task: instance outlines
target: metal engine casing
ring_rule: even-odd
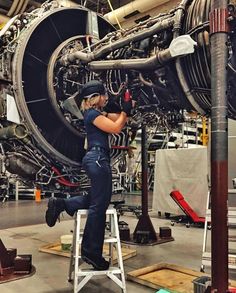
[[[133,118],[133,124],[139,124],[142,117],[148,125],[160,127],[181,120],[183,111],[196,111],[203,115],[210,115],[211,100],[210,89],[210,67],[209,24],[210,0],[183,0],[180,5],[168,13],[158,15],[145,21],[130,29],[118,31],[101,16],[82,7],[74,8],[63,8],[51,2],[34,11],[14,17],[0,33],[1,38],[0,59],[0,82],[1,86],[0,107],[1,128],[0,133],[2,155],[9,171],[27,180],[48,186],[57,184],[69,189],[77,188],[84,179],[81,169],[81,162],[85,152],[84,141],[83,122],[64,109],[63,104],[68,98],[79,93],[83,83],[93,78],[102,80],[106,86],[111,101],[123,95],[125,88],[129,89],[137,105]],[[235,24],[235,8],[232,4],[229,8],[231,31],[229,35],[228,105],[229,115],[232,119],[236,119],[235,82],[235,37],[233,31]],[[158,60],[157,66],[145,66],[145,61],[167,51],[173,39],[185,34],[189,35],[198,44],[193,54],[167,60]],[[22,129],[20,135],[15,130],[15,123],[7,118],[9,109],[8,100],[15,101]],[[134,68],[121,66],[121,60],[136,60]],[[114,144],[128,144],[125,134],[121,142],[114,138]],[[102,63],[106,66],[106,61],[111,63],[107,68],[99,69]],[[85,60],[80,59],[81,53],[86,56]]]

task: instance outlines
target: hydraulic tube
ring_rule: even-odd
[[[157,53],[157,55],[149,58],[131,59],[126,60],[128,59],[98,61],[94,61],[88,64],[89,69],[92,71],[106,70],[115,69],[127,69],[140,70],[151,69],[155,69],[162,66],[164,64],[172,59],[169,49],[165,50]]]
[[[158,22],[150,28],[148,28],[142,31],[135,34],[131,34],[130,36],[123,38],[108,45],[104,46],[96,52],[86,53],[78,51],[73,53],[67,54],[68,55],[62,57],[61,59],[61,63],[64,64],[68,62],[71,63],[78,59],[81,59],[82,61],[89,62],[96,60],[103,57],[107,54],[115,50],[123,47],[131,42],[135,42],[141,40],[142,40],[162,31],[173,26],[174,22],[174,17],[171,17],[167,19],[159,22]]]
[[[188,35],[179,36],[173,40],[168,48],[163,50],[159,50],[154,56],[148,58],[122,59],[116,60],[94,61],[88,64],[88,68],[92,71],[119,69],[147,70],[154,70],[162,66],[170,61],[175,58],[186,55],[194,53],[194,47],[197,43]]]

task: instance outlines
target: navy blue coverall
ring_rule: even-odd
[[[65,200],[67,214],[73,215],[78,209],[88,209],[88,215],[84,232],[82,244],[82,253],[84,252],[90,255],[94,255],[96,257],[101,257],[102,253],[104,238],[106,218],[106,211],[110,203],[112,192],[112,176],[110,162],[110,153],[109,148],[108,133],[105,132],[96,127],[93,123],[94,119],[102,113],[95,109],[90,109],[84,112],[84,121],[87,134],[88,150],[83,159],[83,167],[91,182],[91,186],[89,194],[75,197]]]

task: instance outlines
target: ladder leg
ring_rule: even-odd
[[[113,221],[114,223],[112,216],[112,214],[109,214],[109,237],[114,237],[114,225]],[[114,264],[114,258],[113,247],[114,247],[113,243],[109,243],[109,251],[110,265],[113,266]]]
[[[77,215],[76,213],[74,224],[73,238],[71,250],[70,263],[69,268],[68,281],[71,282],[72,280],[72,274],[74,270],[74,258],[75,254],[76,240],[76,232],[75,232],[77,228]]]
[[[121,271],[121,273],[122,289],[124,293],[126,292],[126,285],[124,271],[122,255],[121,246],[120,238],[119,234],[118,219],[116,209],[114,212],[114,224],[115,234],[117,238],[117,257],[118,265]]]
[[[77,291],[78,292],[81,290],[92,277],[91,273],[90,275],[85,276],[78,284]]]
[[[200,271],[204,272],[204,267],[203,263],[204,253],[206,252],[207,238],[208,227],[209,219],[210,203],[210,189],[207,194],[206,209],[205,221],[204,226],[203,242],[202,253],[202,264],[200,270]]]
[[[108,276],[108,277],[120,287],[123,291],[124,292],[125,292],[123,287],[123,283],[118,277],[111,273],[110,273],[106,275]]]
[[[73,232],[76,233],[75,239],[76,237],[75,244],[75,249],[74,266],[74,293],[77,293],[78,291],[78,275],[79,257],[79,248],[80,232],[81,216],[78,212],[76,215],[76,219],[77,223],[76,226],[76,230]]]

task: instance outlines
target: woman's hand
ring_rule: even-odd
[[[121,101],[121,105],[122,111],[126,113],[128,117],[131,115],[131,111],[133,107],[133,104],[131,99],[127,101],[123,100]]]

